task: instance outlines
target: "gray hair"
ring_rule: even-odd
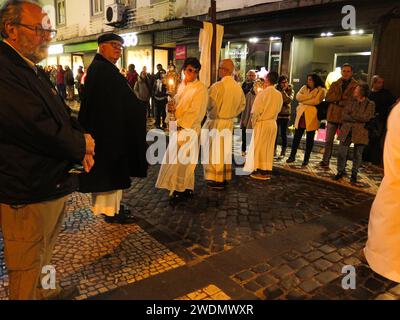
[[[375,84],[379,79],[383,79],[383,77],[379,75],[374,75],[372,78],[372,84]]]
[[[21,22],[22,4],[29,3],[37,5],[41,7],[41,5],[38,0],[6,0],[2,7],[0,9],[0,36],[4,39],[8,38],[8,36],[5,29],[7,24],[17,24]]]

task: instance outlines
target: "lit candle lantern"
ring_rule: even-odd
[[[254,83],[254,91],[257,96],[260,92],[262,92],[264,88],[264,83],[263,79],[257,79]]]

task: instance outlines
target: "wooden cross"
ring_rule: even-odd
[[[216,55],[217,43],[217,29],[216,4],[216,0],[211,0],[211,4],[210,8],[209,15],[211,19],[211,23],[213,24],[213,33],[211,49],[211,74],[210,72],[211,77],[210,81],[211,85],[216,82],[217,78],[216,73],[216,69],[217,59]]]
[[[209,11],[210,22],[213,24],[213,33],[211,49],[211,62],[210,83],[211,85],[216,82],[217,78],[216,68],[217,62],[216,50],[217,46],[217,19],[216,0],[211,0],[211,5]],[[186,26],[195,27],[201,29],[203,28],[203,22],[201,21],[188,18],[183,18],[183,24]]]

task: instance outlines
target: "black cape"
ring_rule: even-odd
[[[79,115],[79,121],[86,131],[92,135],[96,142],[95,157],[95,165],[90,173],[81,175],[80,180],[80,191],[84,193],[97,192],[105,192],[123,189],[128,189],[131,185],[130,177],[146,177],[147,171],[146,153],[147,149],[146,136],[146,111],[142,108],[140,103],[131,89],[127,81],[120,73],[118,68],[98,53],[88,69],[85,82],[84,95]]]

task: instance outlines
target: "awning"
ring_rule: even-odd
[[[83,43],[75,44],[64,45],[64,53],[71,53],[82,52],[97,51],[98,47],[98,45],[97,41],[92,41],[94,42],[87,42]]]

